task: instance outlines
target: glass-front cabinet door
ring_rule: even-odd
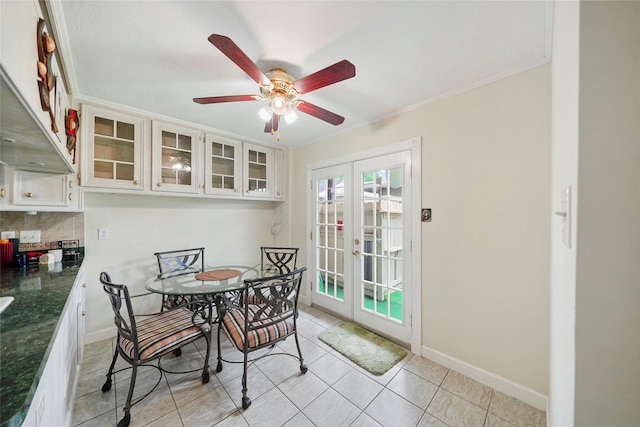
[[[200,158],[199,153],[199,147],[200,135],[198,131],[164,122],[154,121],[152,125],[152,190],[159,191],[198,193],[198,182]]]
[[[241,142],[211,134],[207,134],[205,146],[205,194],[211,194],[233,196],[241,196],[241,187],[242,183],[241,172],[241,157],[242,153],[241,146]]]
[[[274,149],[246,143],[243,145],[244,171],[244,195],[250,197],[273,198],[273,150]]]
[[[143,172],[143,151],[144,119],[131,115],[89,106],[83,106],[83,130],[85,137],[80,145],[82,154],[81,171],[81,185],[88,186],[138,190],[144,189]]]

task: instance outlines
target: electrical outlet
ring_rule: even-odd
[[[13,231],[4,231],[0,233],[0,238],[2,239],[6,239],[15,238],[15,232]]]
[[[41,235],[40,234],[40,230],[21,230],[20,233],[20,243],[39,243]]]
[[[99,228],[98,231],[98,240],[107,240],[109,237],[109,230],[107,229],[103,229]]]

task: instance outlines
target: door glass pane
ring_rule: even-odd
[[[343,234],[344,216],[344,197],[343,176],[316,180],[317,193],[316,198],[316,224],[315,229],[317,234],[316,263],[318,267],[318,278],[316,288],[316,292],[341,301],[344,301],[344,238]]]
[[[361,276],[362,280],[360,288],[361,309],[396,322],[401,322],[403,318],[402,305],[402,267],[401,262],[403,254],[402,227],[402,203],[403,167],[374,170],[364,172],[361,177],[362,191],[360,195],[362,229],[359,234],[363,242],[362,249]]]

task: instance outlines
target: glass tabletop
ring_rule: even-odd
[[[269,269],[262,271],[260,265],[253,266],[239,265],[205,266],[204,272],[182,272],[170,273],[162,277],[155,276],[146,281],[145,288],[151,292],[169,295],[200,295],[213,294],[237,290],[244,288],[244,280],[254,279],[266,276],[273,276],[275,272]]]

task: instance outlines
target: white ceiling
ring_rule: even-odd
[[[203,105],[192,102],[193,97],[258,94],[258,85],[206,39],[214,33],[228,36],[265,72],[277,66],[298,79],[346,58],[356,66],[356,77],[298,97],[345,117],[343,125],[335,126],[299,112],[300,120],[290,125],[280,124],[281,145],[295,146],[311,142],[394,115],[436,99],[451,95],[550,61],[551,1],[177,1],[130,1],[61,1],[52,9],[73,95],[103,100],[198,124],[250,140],[274,143],[276,137],[264,132],[264,124],[256,113],[268,101],[258,101]]]

